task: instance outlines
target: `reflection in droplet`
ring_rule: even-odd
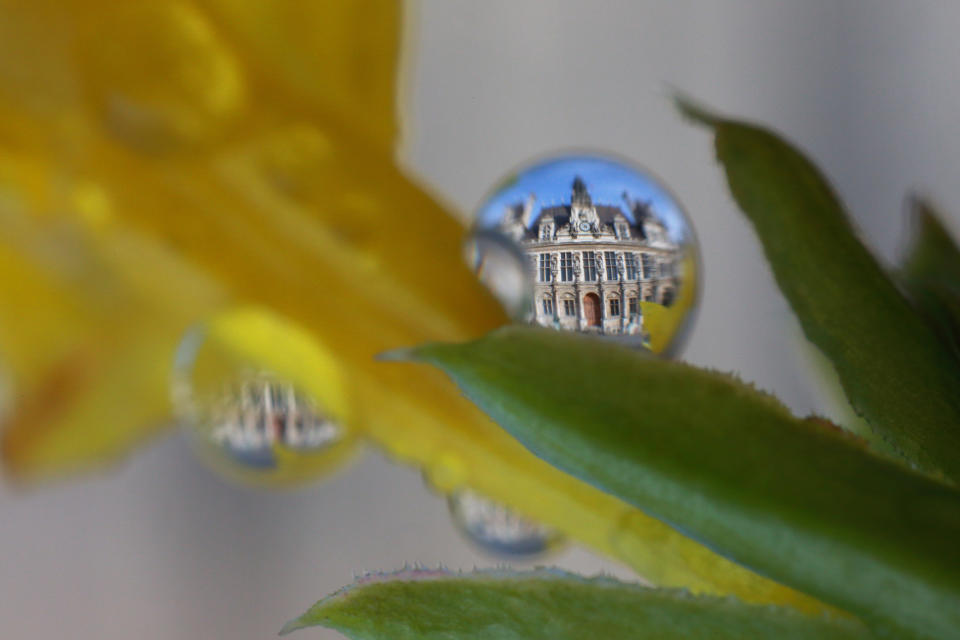
[[[470,261],[482,279],[511,311],[519,296],[507,297],[502,291],[533,291],[526,308],[513,315],[543,326],[611,337],[664,354],[676,353],[683,340],[698,298],[698,254],[695,236],[686,215],[671,193],[650,175],[619,160],[596,155],[579,154],[554,157],[521,170],[488,197],[478,210],[472,238],[500,238],[496,256],[520,253],[526,269],[502,268],[491,272],[486,261]],[[518,282],[518,273],[526,277],[526,282]],[[513,246],[512,252],[502,246],[507,242]]]
[[[282,446],[292,450],[316,450],[328,447],[338,439],[340,430],[332,421],[318,414],[309,401],[288,384],[283,383],[262,372],[248,374],[231,385],[225,384],[222,395],[211,408],[207,420],[209,440],[218,447],[230,452],[232,456],[254,466],[275,467],[277,463],[273,451],[275,446]]]
[[[518,515],[508,508],[485,498],[470,490],[464,490],[452,493],[448,499],[448,506],[452,517],[457,526],[471,541],[484,550],[504,555],[519,556],[540,554],[558,545],[561,540],[560,534],[550,528]]]
[[[251,366],[232,363],[204,364],[205,372],[197,372],[198,353],[203,349],[204,331],[198,328],[189,331],[182,342],[175,361],[172,391],[175,412],[195,450],[216,470],[230,478],[265,486],[298,484],[327,473],[345,459],[353,449],[355,438],[296,387],[271,373]]]

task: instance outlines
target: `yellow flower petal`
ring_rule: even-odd
[[[640,305],[644,321],[644,329],[651,335],[649,349],[655,353],[662,354],[670,350],[673,342],[681,338],[683,333],[693,321],[692,313],[699,294],[698,287],[697,259],[689,250],[682,260],[681,271],[684,275],[685,283],[680,289],[679,296],[669,308],[651,301],[641,301]]]

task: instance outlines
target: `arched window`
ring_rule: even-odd
[[[591,251],[585,251],[582,253],[584,281],[595,281],[597,278],[597,273],[595,252]]]
[[[609,315],[612,317],[616,317],[620,316],[621,309],[620,308],[620,301],[618,297],[613,297],[609,299]]]
[[[647,253],[641,254],[642,270],[642,278],[649,278],[654,277],[653,268],[654,270],[654,264],[653,257]]]
[[[629,281],[637,280],[637,269],[636,254],[628,252],[624,254],[625,262],[625,278]]]
[[[551,261],[550,254],[546,253],[541,253],[539,256],[539,282],[550,282],[552,278],[551,267]]]
[[[566,282],[574,281],[574,275],[573,252],[561,252],[560,257],[560,266],[559,264],[561,281]]]
[[[604,261],[606,265],[606,279],[609,281],[617,281],[618,279],[617,263],[616,258],[616,253],[612,251],[606,251],[604,254]]]

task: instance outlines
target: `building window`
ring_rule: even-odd
[[[595,281],[597,277],[596,260],[595,253],[591,251],[584,251],[582,255],[583,257],[583,261],[584,281]]]
[[[623,224],[618,224],[618,238],[621,240],[626,240],[630,238],[628,229],[627,225]]]
[[[620,315],[620,302],[619,298],[611,298],[609,301],[609,315],[615,317]]]
[[[544,316],[554,316],[554,309],[553,300],[550,298],[544,298],[542,301],[542,308]]]
[[[633,316],[637,315],[638,311],[638,299],[635,297],[629,297],[628,300],[628,305],[629,315]]]
[[[539,282],[549,282],[551,279],[551,275],[550,254],[542,253],[539,256]]]
[[[576,316],[576,308],[575,301],[571,299],[563,299],[564,313],[567,316]]]
[[[616,253],[608,250],[604,255],[604,260],[606,264],[606,279],[609,281],[616,281],[618,277],[616,257]]]
[[[648,278],[653,277],[654,273],[653,274],[654,264],[653,259],[651,255],[646,253],[641,254],[642,266],[642,278]]]
[[[625,253],[625,276],[628,281],[636,280],[637,276],[637,269],[636,256],[632,253]]]
[[[572,252],[561,252],[560,257],[560,269],[561,281],[566,282],[573,281],[574,277],[573,255]]]

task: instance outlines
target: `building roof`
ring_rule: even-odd
[[[533,226],[535,227],[539,225],[541,219],[545,217],[552,217],[558,227],[569,223],[571,212],[571,205],[556,205],[542,208],[534,221]],[[630,224],[630,220],[619,206],[611,205],[595,205],[595,209],[598,217],[601,224],[611,224],[616,221],[618,216],[622,218],[624,222]]]

